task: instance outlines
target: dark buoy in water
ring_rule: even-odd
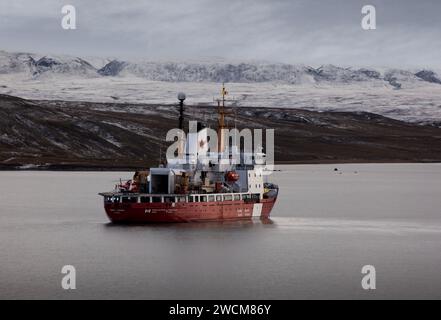
[[[335,173],[336,172],[339,171],[338,168],[334,168]]]

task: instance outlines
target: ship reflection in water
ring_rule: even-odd
[[[111,228],[125,228],[132,229],[138,227],[147,229],[154,228],[164,228],[197,229],[216,229],[218,230],[222,228],[228,229],[231,228],[250,228],[262,226],[272,226],[276,223],[272,219],[268,218],[264,218],[260,219],[256,218],[249,220],[234,220],[212,221],[208,222],[186,223],[146,223],[142,224],[138,223],[132,224],[122,224],[106,223],[104,227]]]
[[[110,225],[102,210],[102,200],[95,195],[116,177],[130,178],[131,173],[97,172],[0,172],[0,180],[9,182],[0,185],[0,298],[123,299],[221,299],[396,298],[441,298],[441,219],[440,215],[441,165],[434,164],[414,165],[395,164],[391,165],[338,165],[339,172],[334,171],[335,165],[283,166],[270,177],[281,190],[270,221],[253,220],[150,225]],[[61,267],[73,264],[77,273],[77,290],[65,291],[61,288]],[[377,290],[369,292],[361,288],[362,267],[368,264],[375,266],[377,273]]]

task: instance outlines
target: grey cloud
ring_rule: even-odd
[[[30,0],[15,0],[0,3],[0,33],[1,49],[72,54],[154,59],[168,58],[175,59],[193,59],[212,56],[243,60],[266,60],[293,63],[320,64],[331,63],[338,64],[441,67],[439,56],[441,49],[441,23],[438,17],[441,7],[441,1],[382,0],[244,0],[240,1],[192,0],[183,1],[173,0],[156,0],[123,2],[114,0],[102,1],[72,0],[67,3],[75,5],[78,11],[78,31],[63,31],[60,26],[62,4],[55,0],[34,1]],[[365,31],[360,28],[361,6],[371,3],[377,7],[378,31]]]

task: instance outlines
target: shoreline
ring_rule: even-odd
[[[10,166],[0,165],[0,172],[14,172],[37,171],[64,172],[132,172],[149,168],[149,166],[141,167],[121,166],[123,167],[103,167],[85,166],[63,165],[35,166],[23,168],[15,166]],[[413,164],[417,165],[432,164],[441,164],[441,161],[402,161],[398,160],[394,161],[363,161],[315,161],[305,162],[299,161],[295,162],[287,161],[276,162],[274,166],[294,165],[292,166],[313,165],[354,165],[375,164],[382,165],[405,164]]]

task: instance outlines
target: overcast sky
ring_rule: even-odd
[[[113,57],[124,59],[142,58],[150,60],[165,59],[181,60],[216,57],[238,60],[260,60],[317,65],[328,63],[347,65],[414,67],[441,67],[441,0],[228,0],[135,0],[131,1],[111,0],[102,1],[74,0],[0,0],[0,50]],[[366,31],[361,28],[361,7],[367,4],[374,4],[377,10],[377,30]],[[61,28],[61,9],[64,4],[73,4],[77,10],[77,30],[66,31]]]

